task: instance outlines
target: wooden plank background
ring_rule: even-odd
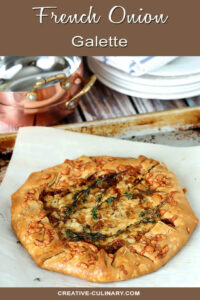
[[[85,95],[81,99],[77,108],[74,112],[63,121],[63,123],[71,123],[88,121],[112,118],[150,112],[180,108],[192,106],[200,105],[200,96],[191,98],[184,99],[168,100],[156,100],[140,98],[122,94],[111,89],[107,87],[97,80],[95,84],[89,92]],[[89,76],[90,72],[87,66],[86,59],[84,61],[86,73]]]
[[[145,113],[164,110],[200,105],[200,96],[186,99],[166,100],[155,100],[132,97],[131,96],[122,94],[108,88],[97,80],[95,84],[89,92],[81,98],[79,104],[73,113],[63,120],[62,124],[67,124],[72,123],[89,121],[112,118],[123,116],[127,116],[136,114]],[[10,153],[9,156],[5,155],[2,156],[0,152],[0,182],[1,182],[5,173],[8,164],[10,159]],[[87,76],[89,72],[86,65]]]
[[[81,99],[77,108],[72,114],[65,119],[63,123],[71,123],[88,121],[104,119],[143,113],[179,108],[183,108],[183,107],[200,105],[200,96],[187,99],[167,100],[155,100],[139,98],[121,94],[109,88],[97,81],[90,91],[85,95]]]
[[[145,99],[122,94],[111,89],[107,87],[97,80],[95,84],[89,92],[81,98],[79,104],[73,113],[65,119],[63,121],[61,124],[67,124],[72,123],[89,121],[112,118],[150,112],[173,109],[176,108],[183,108],[183,107],[200,105],[200,96],[187,99],[165,100],[157,100]],[[86,59],[84,59],[86,78],[91,73],[88,68],[86,63]],[[15,127],[12,131],[17,129]]]

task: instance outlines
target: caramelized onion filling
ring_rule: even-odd
[[[129,245],[139,241],[144,234],[152,229],[155,224],[161,220],[160,211],[161,206],[165,205],[168,198],[167,194],[157,190],[150,189],[147,178],[148,173],[141,175],[135,168],[131,167],[118,173],[114,172],[98,177],[96,173],[91,176],[66,190],[54,190],[51,186],[42,191],[40,198],[43,204],[50,222],[57,232],[63,241],[84,241],[95,245],[99,248],[103,248],[109,253],[114,253],[119,249],[125,245]],[[153,200],[156,196],[156,202]]]

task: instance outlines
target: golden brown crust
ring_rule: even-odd
[[[18,238],[39,266],[45,269],[79,277],[83,279],[95,282],[108,282],[129,279],[157,270],[181,249],[197,225],[198,221],[192,210],[176,177],[157,161],[141,156],[137,159],[130,158],[98,157],[89,157],[83,156],[73,161],[67,160],[63,164],[38,172],[31,174],[23,186],[12,195],[12,206],[11,211],[12,227]],[[79,211],[74,211],[76,226],[83,226],[84,230],[80,239],[66,237],[65,229],[72,221],[68,215],[69,220],[55,223],[52,206],[48,206],[54,195],[54,191],[60,192],[85,184],[85,180],[94,176],[100,176],[102,185],[102,178],[108,178],[106,174],[115,174],[115,187],[106,189],[107,196],[100,196],[103,200],[95,206],[95,220],[92,219],[91,215],[86,218],[88,223],[100,232],[93,231],[92,236],[94,242],[88,241],[88,234],[85,230],[86,220],[80,221],[78,217]],[[119,204],[113,203],[116,198],[122,207],[129,208],[126,212],[127,218],[121,215],[113,230],[120,229],[107,237],[108,226],[103,228],[106,216],[105,212],[115,214]],[[89,186],[99,193],[103,186],[93,183]],[[93,195],[89,196],[85,193],[90,201],[84,208],[93,205]],[[127,223],[131,218],[135,219],[131,224]],[[119,224],[129,225],[121,229]],[[51,191],[48,195],[44,194],[46,190]],[[77,200],[74,193],[73,199]],[[125,190],[129,188],[129,193]]]

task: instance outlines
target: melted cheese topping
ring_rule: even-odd
[[[150,170],[145,174],[142,174],[132,166],[126,166],[123,171],[118,172],[111,170],[106,171],[102,173],[94,172],[85,178],[82,176],[80,180],[67,186],[67,189],[57,189],[52,186],[43,191],[40,197],[44,204],[49,220],[58,233],[62,240],[71,241],[78,241],[83,240],[95,244],[98,248],[103,248],[108,252],[113,253],[125,244],[132,244],[137,241],[147,232],[151,229],[160,218],[160,210],[168,198],[167,194],[160,189],[151,189],[148,181]],[[61,181],[65,178],[61,175]]]

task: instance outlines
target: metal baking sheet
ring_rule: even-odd
[[[143,135],[139,136],[132,136],[130,139],[134,141],[150,143],[156,144],[169,145],[179,147],[184,147],[195,146],[200,145],[200,130],[198,129],[191,129],[187,130],[183,130],[168,132],[159,133]]]
[[[150,143],[177,146],[194,146],[200,144],[200,107],[192,107],[190,108],[178,109],[166,111],[150,113],[104,120],[58,126],[57,128],[96,135],[112,137],[129,140],[146,142]]]
[[[43,270],[38,268],[30,258],[29,254],[22,248],[16,246],[16,238],[10,230],[10,195],[18,189],[30,173],[40,169],[44,169],[52,165],[58,164],[67,158],[72,159],[84,154],[87,155],[103,155],[122,156],[126,157],[131,156],[136,157],[140,155],[150,156],[157,160],[165,162],[171,171],[175,173],[179,180],[182,187],[187,190],[187,196],[196,215],[200,215],[199,189],[200,179],[199,175],[200,161],[200,147],[181,147],[177,148],[150,144],[137,143],[110,138],[106,138],[89,135],[85,135],[68,131],[45,128],[31,127],[20,131],[15,150],[15,154],[12,161],[5,178],[4,184],[0,189],[1,201],[0,214],[2,215],[0,243],[2,244],[0,254],[3,259],[1,262],[1,286],[38,286],[42,287],[46,286],[85,287],[96,287],[97,283],[90,283],[77,278]],[[185,286],[185,269],[190,276],[187,280],[187,286],[191,287],[195,287],[199,286],[200,271],[199,267],[200,227],[198,227],[188,242],[178,254],[156,273],[148,274],[132,280],[102,284],[97,285],[103,287],[149,287],[147,286],[161,287],[165,286],[172,287],[176,286],[181,287]],[[35,276],[41,278],[40,283],[34,281]]]
[[[59,129],[85,133],[96,135],[105,136],[129,140],[146,142],[149,143],[177,146],[195,146],[200,144],[200,106],[192,107],[144,114],[133,115],[126,117],[122,117],[111,119],[107,119],[98,121],[94,121],[54,126]],[[0,181],[2,180],[5,170],[11,156],[12,150],[14,146],[17,133],[9,133],[7,134],[0,134]]]
[[[147,142],[150,141],[148,136],[159,136],[154,143],[160,143],[159,137],[164,136],[161,134],[165,133],[164,137],[170,136],[169,143],[172,143],[178,139],[187,140],[191,140],[191,146],[197,138],[199,141],[199,131],[196,129],[200,128],[200,105],[195,107],[190,107],[150,113],[133,115],[125,117],[120,117],[112,119],[107,119],[98,121],[94,121],[54,126],[57,128],[65,130],[69,130],[91,134],[126,139],[141,140],[141,136],[145,141],[145,136],[147,136]],[[6,153],[12,151],[15,141],[17,133],[9,133],[7,134],[0,134],[0,153]],[[173,136],[171,132],[177,132]],[[174,139],[171,137],[174,136]]]

